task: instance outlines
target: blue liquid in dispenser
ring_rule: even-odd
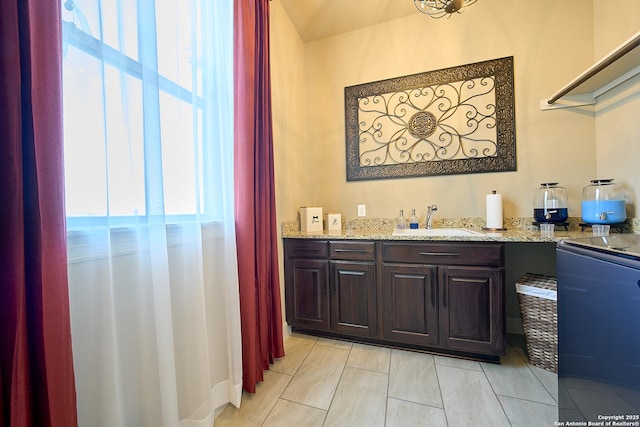
[[[591,200],[587,201],[582,201],[582,218],[586,223],[593,224],[612,224],[621,223],[626,220],[625,201],[623,200]],[[606,217],[603,219],[600,218],[602,212],[606,212]]]
[[[550,219],[545,217],[545,208],[534,208],[534,217],[535,221],[539,223],[552,222],[558,222],[563,223],[567,221],[568,217],[568,208],[548,208],[547,211],[550,215]]]

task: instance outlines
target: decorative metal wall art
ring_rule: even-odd
[[[516,170],[515,122],[513,57],[492,60],[348,87],[345,87],[346,144],[347,181],[419,176],[507,171]]]

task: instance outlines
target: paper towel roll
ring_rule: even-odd
[[[494,191],[492,192],[494,193],[486,195],[486,228],[491,229],[502,229],[503,227],[502,197]]]

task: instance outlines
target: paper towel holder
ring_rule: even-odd
[[[482,227],[482,230],[493,232],[506,231],[507,229],[503,227],[498,228],[492,227],[488,227],[484,226],[486,227]],[[498,194],[496,190],[492,190],[492,195]],[[501,220],[500,222],[502,222]]]

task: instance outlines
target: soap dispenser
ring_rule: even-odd
[[[404,213],[402,209],[401,209],[398,217],[396,220],[396,229],[400,230],[404,230],[408,228],[407,221],[405,217],[404,218]]]
[[[416,215],[415,209],[412,209],[411,215],[409,223],[409,228],[412,229],[418,229],[419,227],[419,221],[417,216]]]

